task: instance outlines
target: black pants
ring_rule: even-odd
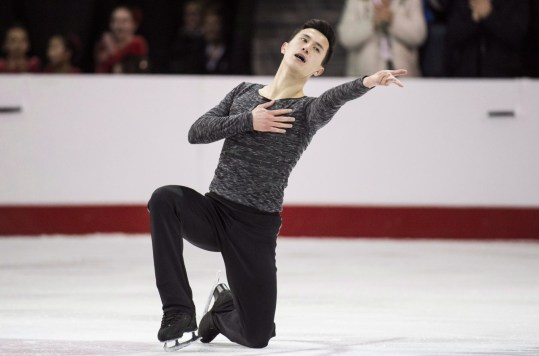
[[[183,258],[183,238],[198,247],[210,251],[221,252],[225,264],[227,279],[234,298],[234,305],[214,314],[213,319],[220,332],[233,342],[250,347],[265,347],[271,337],[275,335],[274,326],[277,293],[276,284],[276,264],[275,259],[276,239],[281,226],[281,218],[279,213],[265,213],[249,207],[229,201],[211,192],[204,196],[189,188],[180,186],[164,186],[154,192],[148,204],[150,215],[153,253],[157,287],[162,301],[164,311],[175,310],[195,314],[195,308]]]

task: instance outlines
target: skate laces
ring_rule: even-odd
[[[173,324],[181,319],[186,314],[180,312],[172,311],[170,312],[165,312],[162,319],[161,326],[161,327],[165,327],[169,325]]]

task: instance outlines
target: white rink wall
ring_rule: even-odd
[[[366,205],[489,206],[539,206],[539,81],[526,79],[508,80],[445,80],[405,79],[405,87],[376,88],[363,97],[344,106],[330,123],[318,133],[292,174],[284,203]],[[0,76],[0,107],[22,106],[22,113],[0,114],[0,205],[23,204],[90,204],[145,203],[155,188],[167,184],[187,185],[202,192],[206,191],[217,163],[222,142],[205,145],[192,145],[187,142],[187,132],[193,121],[220,101],[231,89],[242,81],[269,83],[270,77],[130,76]],[[315,96],[348,79],[342,78],[315,78],[308,84],[305,94]],[[488,110],[515,110],[515,118],[488,118]]]

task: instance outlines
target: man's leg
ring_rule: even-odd
[[[215,210],[208,198],[189,188],[178,186],[166,186],[158,189],[154,192],[148,204],[150,216],[152,242],[156,282],[165,312],[176,311],[194,315],[195,308],[183,258],[183,237],[198,247],[211,251],[219,251],[219,244],[215,227]]]
[[[275,260],[276,238],[281,225],[281,216],[254,214],[228,210],[227,214],[234,222],[225,236],[226,241],[221,241],[221,252],[225,262],[227,277],[233,296],[233,305],[226,305],[212,313],[212,319],[219,332],[232,341],[248,347],[259,348],[267,346],[269,339],[275,335],[274,322],[277,292],[276,283],[276,264]]]

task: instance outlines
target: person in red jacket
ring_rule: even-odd
[[[42,71],[40,61],[37,57],[28,57],[28,53],[30,49],[30,44],[27,31],[22,25],[15,25],[7,30],[3,46],[3,50],[6,54],[6,59],[0,58],[0,73],[34,73]]]
[[[122,61],[134,58],[145,61],[148,53],[148,47],[146,41],[142,36],[136,35],[136,32],[141,20],[141,15],[138,10],[124,6],[118,6],[112,13],[110,21],[110,32],[105,32],[102,37],[96,48],[96,73],[109,73],[126,72],[123,70],[119,70],[116,67],[122,66]]]

